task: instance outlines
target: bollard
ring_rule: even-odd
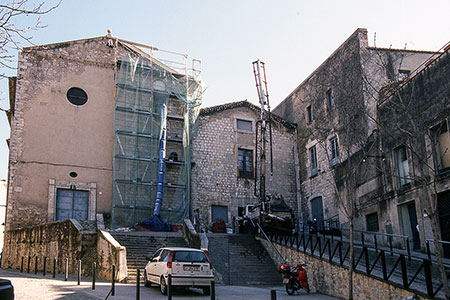
[[[29,255],[28,260],[27,269],[27,273],[30,273],[30,266],[31,262],[31,258]]]
[[[215,300],[215,284],[214,280],[211,280],[210,285],[210,298],[211,300]]]
[[[136,274],[136,300],[140,300],[140,270],[138,267]]]
[[[112,282],[111,295],[114,296],[115,296],[115,267],[113,264],[112,269]]]
[[[77,285],[80,285],[81,277],[81,260],[78,260],[78,265],[77,280]]]
[[[38,258],[36,255],[35,260],[35,274],[37,274],[38,266]]]
[[[65,268],[64,281],[67,281],[68,279],[69,267],[69,263],[68,258],[66,258],[65,263]]]
[[[23,272],[23,268],[24,258],[22,255],[21,259],[21,263],[20,272]]]
[[[170,274],[168,274],[168,283],[167,287],[168,291],[167,290],[168,300],[172,300],[172,275]]]
[[[92,276],[92,290],[95,290],[96,273],[96,264],[94,261],[93,265]]]
[[[270,292],[271,296],[271,300],[276,300],[277,298],[276,294],[276,290],[271,290]]]
[[[53,271],[52,278],[55,278],[56,274],[56,266],[57,260],[58,259],[54,258],[53,263]]]
[[[48,258],[44,257],[43,264],[43,276],[46,276],[46,259]]]

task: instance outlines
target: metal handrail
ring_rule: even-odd
[[[285,265],[287,262],[285,258],[284,258],[268,237],[267,235],[262,228],[259,223],[256,223],[256,226],[252,219],[250,219],[250,221],[255,228],[257,226],[260,230],[262,234],[263,234],[265,238],[281,259]]]
[[[428,259],[411,257],[418,265],[417,269],[408,271],[404,253],[395,253],[395,257],[399,256],[391,269],[387,267],[384,250],[380,249],[379,253],[375,259],[371,259],[368,252],[370,248],[366,246],[362,246],[362,250],[354,266],[355,269],[360,262],[365,262],[365,270],[358,270],[370,276],[376,278],[380,278],[380,275],[373,275],[372,272],[376,265],[381,266],[382,279],[396,284],[399,279],[390,279],[400,268],[400,274],[397,274],[402,282],[403,287],[411,290],[411,286],[417,279],[419,274],[423,273],[427,291],[419,290],[413,287],[413,291],[432,298],[435,297],[442,288],[442,283],[438,286],[433,286],[433,281],[431,269],[433,262]],[[331,244],[332,239],[324,236],[301,233],[301,239],[304,243],[307,235],[309,236],[307,244],[303,243],[303,247],[300,248],[299,240],[297,234],[297,242],[288,244],[287,239],[278,239],[278,233],[271,234],[275,239],[275,243],[289,247],[322,260],[327,260],[332,263],[337,250],[339,255],[337,264],[343,266],[347,258],[350,247],[348,247],[345,255],[342,255],[342,242],[338,240],[333,252]],[[313,246],[312,236],[316,236],[316,246]],[[327,250],[324,248],[328,248],[328,258],[324,258],[323,254]],[[321,246],[320,239],[328,241]],[[312,249],[310,254],[308,248]],[[318,244],[318,250],[316,248]],[[353,247],[359,247],[355,245]],[[450,242],[445,242],[449,244]]]
[[[450,244],[450,241],[446,241],[438,240],[437,242],[443,244]],[[432,239],[427,239],[428,242],[432,242],[435,243],[435,241]]]
[[[400,238],[408,239],[409,237],[405,235],[391,234],[381,232],[373,231],[366,231],[353,229],[354,232],[364,233],[376,235],[380,235]],[[341,228],[342,231],[349,231],[349,229],[345,228]]]

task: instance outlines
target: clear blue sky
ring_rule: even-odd
[[[318,66],[358,27],[368,28],[369,44],[374,45],[374,33],[376,33],[376,46],[402,48],[407,44],[408,49],[437,50],[450,40],[450,24],[448,20],[450,0],[381,0],[375,1],[353,0],[318,0],[314,1],[298,0],[269,1],[265,0],[213,0],[205,1],[165,0],[129,1],[97,0],[64,0],[59,8],[40,20],[47,28],[33,33],[34,44],[44,44],[105,35],[107,28],[111,28],[113,36],[155,46],[164,49],[188,54],[192,58],[202,59],[203,65],[203,78],[208,86],[202,106],[208,106],[245,99],[255,102],[257,97],[251,63],[258,58],[265,61],[272,107],[281,101]],[[5,114],[0,112],[0,180],[7,177],[8,148],[5,141],[9,134],[9,127]],[[0,80],[0,107],[8,109],[7,80]],[[24,24],[30,21],[22,18]]]

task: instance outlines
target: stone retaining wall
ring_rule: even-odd
[[[276,244],[274,244],[276,248],[287,261],[291,265],[295,265],[299,262],[306,262],[307,266],[308,282],[313,293],[315,291],[342,299],[348,299],[348,269],[311,256],[287,247]],[[403,299],[413,296],[412,292],[360,273],[355,272],[353,276],[353,298],[360,300],[370,300]],[[281,264],[281,260],[275,251],[266,240],[260,239],[262,244],[266,249],[276,264]],[[418,297],[415,299],[429,299],[422,297]]]
[[[125,280],[127,277],[127,271],[126,248],[120,245],[111,235],[109,232],[103,231],[99,231],[97,238],[97,253],[98,257],[97,264],[97,277],[101,279],[107,280],[111,280],[112,272],[112,266],[115,265],[116,275],[116,280],[120,282]]]
[[[30,260],[30,269],[35,271],[35,259],[38,258],[38,262],[37,267],[38,271],[42,271],[44,257],[47,257],[47,271],[51,271],[53,267],[53,259],[57,259],[56,271],[60,273],[64,272],[65,263],[66,257],[69,261],[69,273],[76,274],[77,272],[78,260],[82,260],[82,271],[84,276],[90,275],[92,271],[92,263],[96,260],[97,256],[95,251],[96,243],[96,231],[83,231],[83,226],[75,220],[67,220],[56,222],[39,225],[32,227],[13,230],[9,230],[5,232],[5,242],[2,257],[2,268],[20,269],[23,256],[23,267],[25,271],[28,266],[28,260]]]

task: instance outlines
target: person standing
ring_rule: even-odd
[[[193,222],[194,228],[198,234],[199,232],[200,234],[200,228],[201,230],[200,223],[200,218],[199,209],[194,209],[193,218]]]

